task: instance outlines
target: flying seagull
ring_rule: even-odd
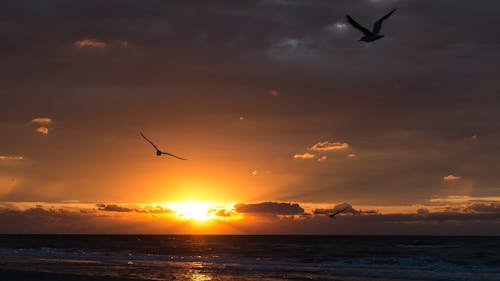
[[[165,152],[162,151],[150,140],[141,132],[140,131],[141,136],[148,142],[156,149],[156,154],[157,156],[166,155],[174,157],[181,160],[188,160],[183,158],[182,158],[172,154]]]
[[[336,219],[336,215],[337,215],[349,209],[351,207],[347,207],[345,208],[340,210],[332,213],[330,214],[327,215],[332,219]]]
[[[380,34],[380,33],[382,26],[383,21],[385,20],[393,14],[396,9],[393,9],[393,10],[384,16],[374,23],[372,32],[358,23],[352,18],[348,15],[346,15],[346,17],[349,23],[355,28],[361,31],[364,35],[359,41],[370,42],[372,42],[380,39],[384,37],[384,35]]]

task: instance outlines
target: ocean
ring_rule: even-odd
[[[260,235],[256,236],[242,235],[68,235],[0,235],[0,280],[72,280],[91,281],[105,280],[109,281],[126,280],[192,280],[199,281],[212,280],[216,281],[235,280],[344,280],[348,281],[367,280],[375,281],[400,280],[500,280],[500,237],[448,237],[426,236],[324,236]]]

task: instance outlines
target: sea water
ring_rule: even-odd
[[[310,236],[264,235],[256,236],[236,235],[46,235],[0,235],[0,280],[192,280],[361,280],[453,280],[500,280],[500,237],[371,236]]]

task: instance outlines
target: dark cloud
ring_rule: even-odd
[[[326,215],[342,209],[346,207],[349,208],[345,213],[356,215],[356,217],[347,216],[343,218],[359,221],[375,223],[422,223],[465,222],[465,221],[472,222],[476,221],[491,222],[500,221],[500,204],[493,202],[487,202],[485,203],[476,203],[462,206],[448,207],[444,208],[444,211],[432,211],[427,208],[418,208],[415,213],[383,214],[375,210],[368,210],[366,211],[353,209],[352,206],[346,203],[340,204],[331,209],[318,209],[314,210],[314,214],[319,215]]]
[[[241,213],[271,214],[278,215],[295,215],[304,213],[304,209],[298,204],[294,203],[289,203],[267,202],[251,204],[240,203],[235,205],[236,212]]]
[[[446,207],[446,212],[461,213],[477,213],[496,214],[500,214],[500,203],[496,202],[484,202],[482,203],[476,203],[468,204],[461,206],[450,206]]]
[[[0,207],[0,233],[38,233],[42,234],[47,233],[70,233],[68,234],[96,233],[165,233],[164,227],[158,227],[156,223],[151,223],[150,216],[144,217],[149,219],[133,218],[129,217],[121,208],[116,215],[110,215],[105,213],[108,211],[100,211],[96,209],[86,209],[76,210],[61,208],[56,208],[39,206],[23,210],[17,209],[15,204],[10,207]],[[178,228],[173,224],[169,229],[175,233]],[[117,209],[115,205],[109,209]]]
[[[322,215],[326,215],[334,213],[341,210],[346,210],[339,214],[340,215],[344,214],[361,215],[368,215],[379,214],[379,212],[375,210],[367,210],[369,211],[358,210],[354,209],[350,204],[346,203],[343,203],[339,204],[334,206],[336,207],[329,209],[316,209],[312,212],[315,214]]]
[[[97,204],[98,209],[102,211],[121,212],[130,212],[134,211],[134,209],[123,207],[113,204],[105,205],[107,204]]]
[[[500,213],[500,203],[495,202],[491,202],[489,203],[475,203],[468,206],[464,209],[465,212],[472,211],[472,212],[485,213]]]
[[[39,207],[31,208],[23,211],[4,208],[0,209],[0,231],[4,233],[74,233],[80,231],[83,233],[90,228],[94,227],[91,223],[91,219],[84,214],[80,214],[79,212],[73,212],[61,209],[46,209]]]
[[[97,204],[98,210],[102,211],[119,212],[135,212],[139,213],[160,214],[165,214],[174,212],[171,209],[160,206],[145,206],[134,208],[126,207],[115,204]]]
[[[372,220],[375,222],[400,223],[441,223],[464,222],[500,222],[500,208],[498,203],[490,202],[485,203],[476,203],[468,205],[456,207],[448,207],[443,211],[432,211],[426,208],[421,208],[417,209],[415,214],[379,214],[375,216],[370,216],[362,220]]]

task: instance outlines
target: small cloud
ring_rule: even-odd
[[[310,159],[315,158],[315,155],[307,152],[306,152],[302,154],[296,154],[292,157],[295,159]]]
[[[0,155],[0,161],[17,161],[24,160],[24,157],[22,156],[10,156]]]
[[[308,149],[314,151],[326,151],[341,150],[345,150],[349,148],[349,144],[344,142],[335,142],[325,141],[321,142],[321,141],[308,148]]]
[[[245,117],[244,116],[240,116],[239,119],[240,121],[244,121],[245,119]]]
[[[295,48],[299,47],[299,44],[301,44],[301,40],[293,38],[289,38],[280,42],[278,45],[282,47]]]
[[[259,171],[255,170],[251,172],[252,175],[256,175],[259,173],[257,172]]]
[[[310,48],[311,42],[296,38],[286,38],[280,40],[271,46],[268,50],[268,55],[272,58],[280,60],[289,59],[303,59],[308,58],[314,56],[316,52],[314,49]]]
[[[90,39],[82,39],[84,40],[79,40],[74,42],[73,44],[75,47],[80,49],[85,48],[103,48],[107,47],[107,43],[103,41],[101,41]],[[127,41],[127,45],[128,47],[128,43]]]
[[[327,156],[325,155],[322,156],[317,159],[318,162],[322,162],[327,160]]]
[[[353,153],[349,153],[351,154],[348,154],[348,158],[356,158],[357,156],[357,155]]]
[[[333,24],[332,24],[327,27],[327,30],[332,31],[342,32],[346,30],[347,30],[348,26],[346,23],[338,22]]]
[[[42,118],[34,118],[29,122],[34,123],[41,125],[46,125],[51,124],[53,120],[51,119],[53,118],[44,117]]]
[[[39,127],[35,129],[35,132],[45,135],[48,135],[49,131],[49,128],[44,126],[40,127]]]
[[[270,95],[274,97],[278,97],[280,94],[278,91],[273,89],[273,90],[270,91]]]
[[[461,179],[461,176],[458,176],[451,174],[448,175],[443,177],[443,180],[448,181],[456,181]]]
[[[122,48],[127,48],[129,46],[129,42],[127,41],[122,41],[121,40],[120,45]]]

